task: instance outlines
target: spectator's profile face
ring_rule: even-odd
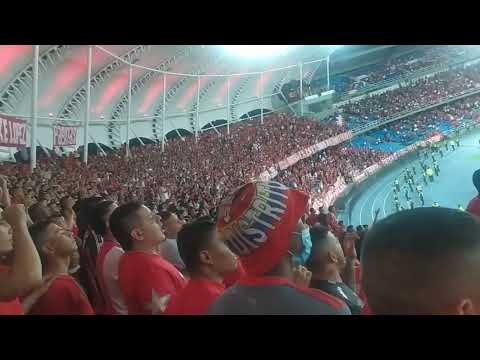
[[[0,256],[3,256],[9,254],[13,249],[13,231],[10,225],[5,221],[0,221]]]
[[[345,267],[346,263],[346,261],[344,253],[341,245],[339,241],[336,237],[335,235],[330,232],[328,232],[327,237],[328,241],[328,245],[330,250],[332,260],[336,263],[337,267],[341,270]]]
[[[164,228],[166,232],[173,234],[178,234],[184,224],[184,221],[180,220],[176,214],[172,214],[168,219],[163,222]]]
[[[221,274],[226,274],[231,273],[236,271],[238,263],[237,261],[237,257],[230,249],[216,230],[212,232],[211,237],[208,248],[206,253],[202,255],[202,253],[199,255],[204,256],[206,260],[212,264],[217,272]]]
[[[53,223],[48,226],[46,233],[47,240],[44,245],[43,249],[45,253],[59,256],[64,257],[68,257],[72,256],[77,249],[77,245],[70,231],[67,230]]]
[[[14,200],[18,203],[23,203],[25,199],[25,197],[24,192],[22,188],[15,188],[12,195]]]
[[[165,240],[165,236],[161,228],[161,221],[159,216],[150,211],[146,206],[142,206],[137,212],[136,214],[139,219],[139,225],[137,231],[136,231],[139,236],[139,240],[148,242],[149,244],[156,245],[160,243]]]

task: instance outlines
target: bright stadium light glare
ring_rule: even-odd
[[[263,57],[281,54],[283,55],[290,46],[288,45],[224,45],[224,48],[228,51],[232,53],[246,58]]]

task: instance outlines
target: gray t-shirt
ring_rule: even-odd
[[[241,281],[225,291],[209,308],[208,314],[211,315],[351,315],[350,310],[344,302],[320,290],[301,288],[287,281],[271,281],[263,282],[261,277],[259,282],[255,284],[246,284]]]
[[[180,256],[179,253],[176,239],[167,239],[162,243],[160,244],[159,248],[161,256],[172,264],[179,270],[185,270],[185,265]]]

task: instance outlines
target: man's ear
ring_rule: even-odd
[[[131,230],[130,235],[132,238],[133,239],[137,241],[142,241],[143,239],[143,230],[142,230],[139,228],[135,228]]]
[[[204,250],[199,253],[199,256],[202,263],[209,264],[209,265],[213,264],[213,260],[208,251],[206,250]]]

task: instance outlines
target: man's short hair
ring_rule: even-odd
[[[203,217],[183,226],[177,236],[177,243],[179,254],[183,261],[188,272],[192,274],[198,271],[199,261],[199,253],[203,250],[207,248],[212,235],[216,228],[215,222],[209,217]]]
[[[45,207],[45,206],[38,202],[37,202],[30,207],[28,211],[29,215],[31,219],[34,223],[39,222],[46,220],[47,220],[50,215],[49,209]]]
[[[363,242],[362,255],[362,282],[372,311],[377,314],[428,314],[440,312],[442,305],[457,300],[459,296],[471,296],[473,291],[480,294],[478,287],[480,240],[480,222],[468,213],[448,208],[419,208],[400,212],[389,216],[376,224],[367,232]]]
[[[115,209],[111,215],[109,221],[110,229],[112,233],[116,239],[120,244],[125,251],[132,250],[133,247],[131,235],[131,231],[137,226],[140,220],[136,213],[136,212],[142,208],[143,204],[137,201],[132,201],[121,206]]]
[[[49,226],[56,223],[49,219],[47,220],[43,220],[38,222],[34,224],[29,227],[29,232],[31,237],[38,252],[43,260],[43,253],[42,249],[43,245],[47,239],[46,233]]]
[[[164,222],[168,220],[173,214],[172,212],[168,211],[161,211],[159,215],[160,215],[162,222]]]
[[[93,209],[91,223],[92,228],[98,235],[105,236],[107,232],[107,221],[106,217],[111,207],[116,202],[109,200],[105,200],[95,205]]]

